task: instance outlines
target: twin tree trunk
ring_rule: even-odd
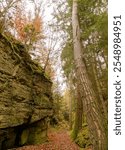
[[[85,64],[85,63],[82,58],[82,45],[80,39],[80,28],[78,18],[78,2],[77,0],[73,0],[72,19],[73,36],[74,48],[74,57],[76,68],[76,73],[80,90],[80,94],[82,101],[84,109],[84,112],[86,116],[88,125],[90,132],[90,136],[92,143],[92,149],[95,150],[106,150],[107,148],[107,135],[106,135],[104,126],[103,121],[104,123],[102,116],[103,118],[101,111],[100,113],[99,105],[97,100],[96,95],[92,87],[92,85],[89,79]]]

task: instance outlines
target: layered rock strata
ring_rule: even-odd
[[[49,122],[49,118],[52,116],[53,112],[52,105],[53,105],[51,89],[52,83],[46,76],[40,66],[32,61],[31,58],[22,44],[7,36],[0,35],[0,150],[4,150],[10,148],[27,144],[39,144],[46,140],[47,136],[47,127]]]

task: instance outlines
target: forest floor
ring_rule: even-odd
[[[30,145],[32,146],[25,146],[15,149],[18,150],[80,150],[80,149],[72,140],[70,136],[68,131],[63,129],[64,130],[60,129],[62,130],[53,131],[49,131],[48,136],[48,142],[45,143],[40,145],[34,146]]]

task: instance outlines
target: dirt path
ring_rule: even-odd
[[[51,132],[48,134],[49,142],[41,145],[33,146],[26,146],[16,149],[19,150],[79,150],[78,146],[73,142],[72,141],[69,135],[68,136],[68,132],[64,130],[61,131]]]

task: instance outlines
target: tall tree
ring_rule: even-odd
[[[80,93],[82,100],[85,112],[87,119],[88,126],[90,131],[90,137],[92,142],[92,146],[93,150],[106,150],[107,148],[107,144],[106,140],[107,138],[105,133],[105,129],[103,124],[102,115],[100,112],[98,102],[96,96],[96,95],[93,89],[92,84],[89,78],[84,60],[82,50],[82,46],[80,38],[80,28],[78,16],[78,0],[73,0],[72,15],[72,21],[73,35],[74,53],[74,57],[76,69],[76,74],[78,78],[77,82],[78,82],[80,90]]]

